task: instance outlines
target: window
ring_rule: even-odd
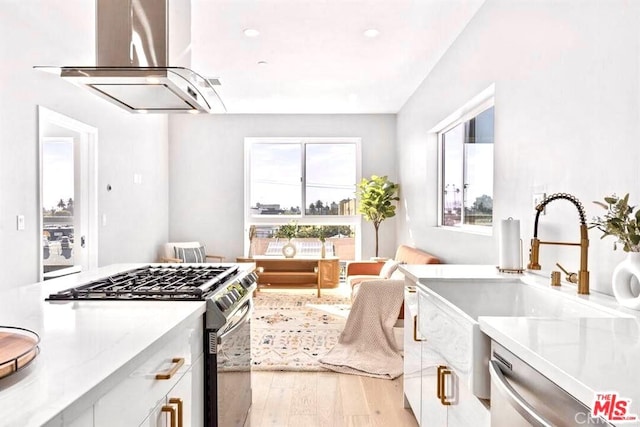
[[[359,249],[355,238],[360,226],[361,217],[356,211],[356,184],[360,178],[360,138],[245,138],[245,229],[248,236],[245,247],[254,255],[263,255],[268,252],[270,242],[272,250],[276,245],[276,240],[286,238],[288,228],[295,224],[297,238],[318,241],[319,232],[332,244],[336,255],[343,259],[356,259]]]
[[[440,190],[440,225],[456,227],[490,233],[493,220],[493,154],[494,132],[494,112],[493,99],[490,99],[459,119],[453,122],[438,133],[440,144],[441,162],[442,168]]]

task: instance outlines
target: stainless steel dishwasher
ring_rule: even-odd
[[[489,366],[491,378],[491,427],[516,427],[525,426],[548,427],[581,426],[612,426],[602,418],[594,418],[590,416],[590,409],[496,342],[492,341],[491,358]]]

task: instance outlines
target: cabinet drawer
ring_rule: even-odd
[[[259,274],[259,284],[316,284],[318,279],[318,274],[314,272],[265,272]]]
[[[172,331],[135,359],[131,368],[125,369],[126,373],[115,374],[115,386],[95,403],[94,407],[95,427],[130,426],[137,426],[163,401],[165,396],[187,371],[203,352],[203,339],[202,318],[196,318],[191,322]],[[167,374],[171,370],[176,371],[167,379],[156,379],[157,374]],[[181,359],[183,363],[177,361]]]

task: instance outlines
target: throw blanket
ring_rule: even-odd
[[[403,360],[396,343],[393,331],[403,300],[404,290],[404,280],[376,280],[362,282],[349,314],[344,330],[340,336],[338,342],[320,361],[321,366],[337,372],[389,379],[393,379],[403,374]]]

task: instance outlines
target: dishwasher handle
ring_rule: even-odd
[[[504,396],[512,407],[527,421],[534,427],[553,427],[553,424],[546,420],[542,415],[537,413],[535,409],[527,402],[517,392],[508,382],[506,378],[505,378],[499,365],[496,361],[492,360],[489,363],[489,369],[493,384],[497,386],[498,391]]]

